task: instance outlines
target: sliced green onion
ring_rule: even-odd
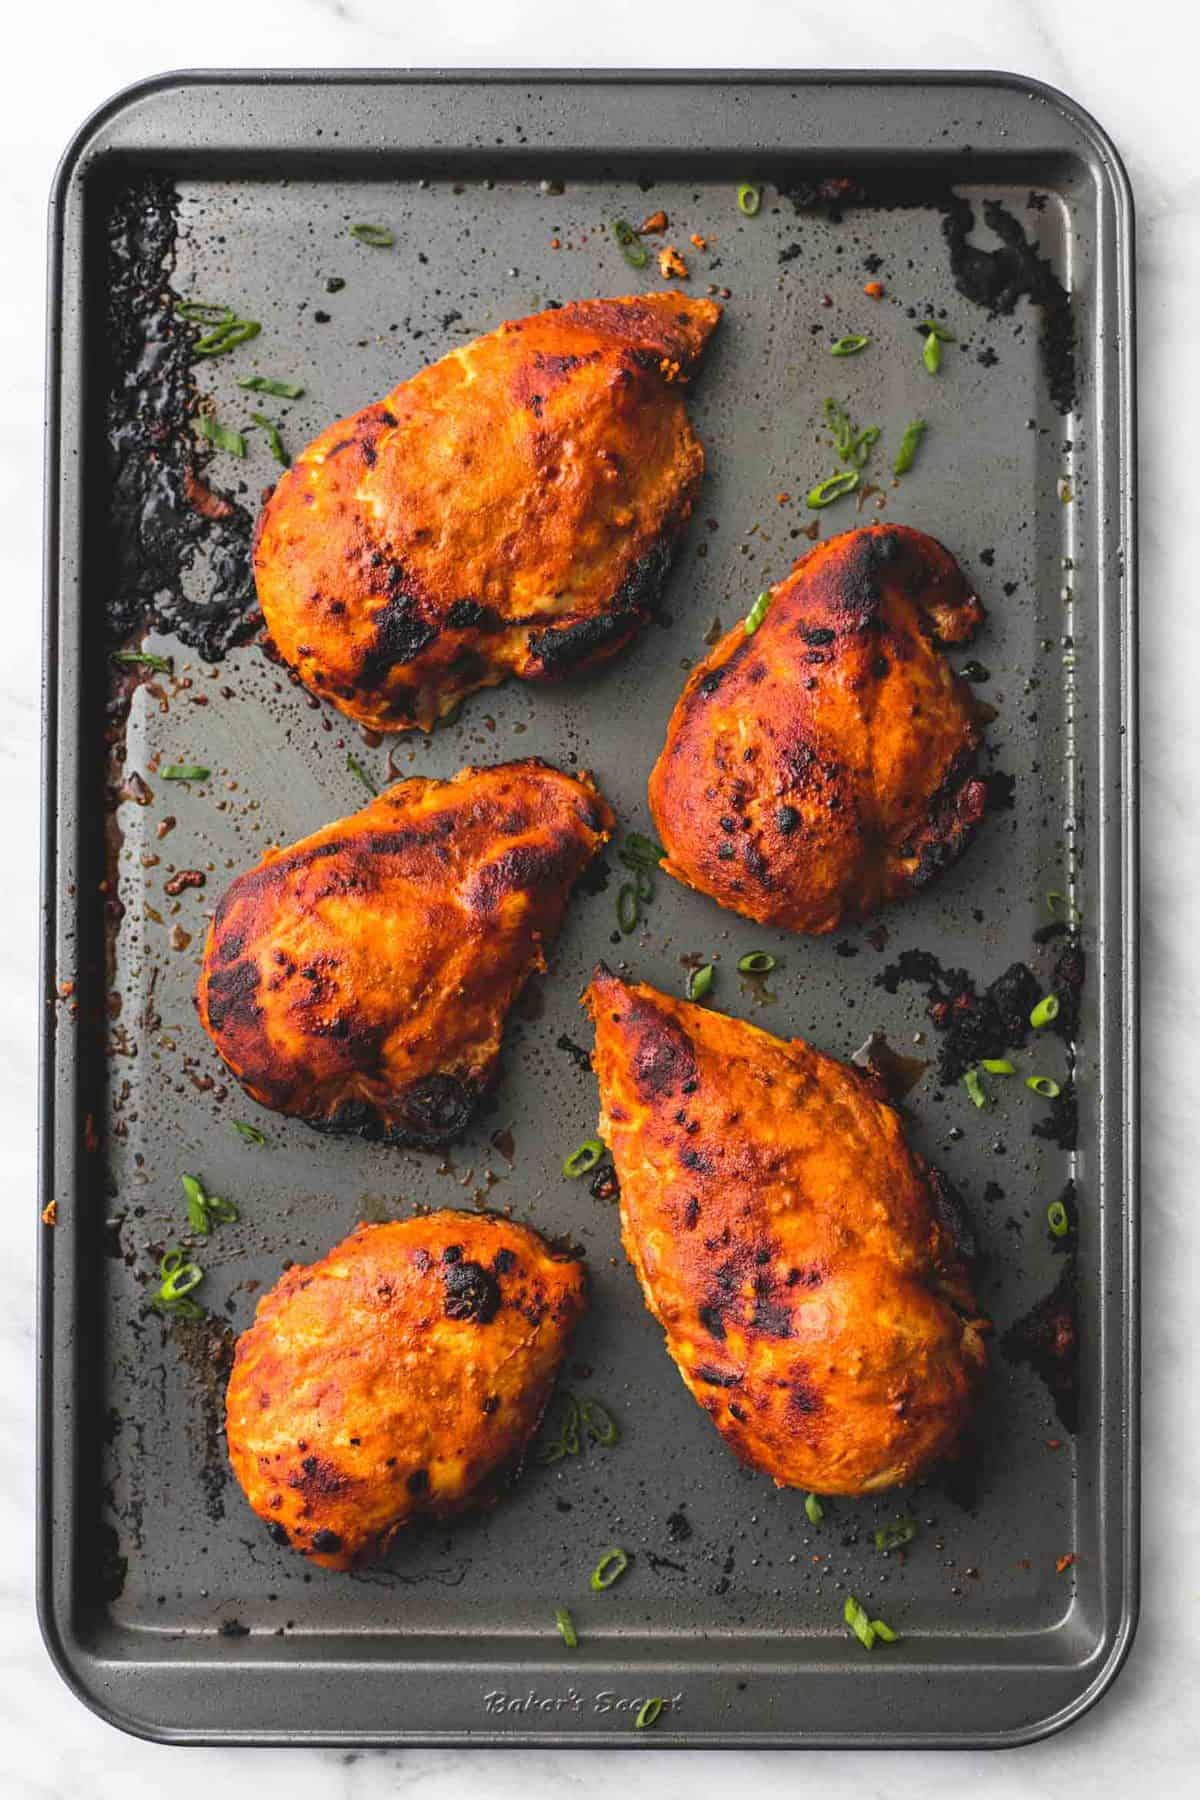
[[[164,1255],[160,1264],[161,1285],[152,1297],[151,1304],[160,1309],[183,1317],[199,1317],[202,1309],[188,1297],[204,1278],[204,1272],[196,1262],[185,1260],[183,1250],[174,1247]]]
[[[114,652],[111,657],[113,661],[124,666],[144,666],[156,672],[173,673],[173,663],[171,659],[145,652]]]
[[[306,392],[303,386],[257,375],[238,379],[237,384],[241,389],[289,399],[299,399]]]
[[[819,1526],[824,1518],[824,1509],[818,1496],[813,1493],[807,1493],[804,1504],[806,1515],[810,1523],[815,1527]]]
[[[220,1196],[206,1195],[205,1199],[207,1212],[211,1221],[218,1224],[236,1222],[240,1215],[235,1203]]]
[[[873,1632],[877,1640],[886,1643],[894,1643],[900,1641],[899,1635],[880,1619],[870,1620],[870,1628]]]
[[[176,317],[187,322],[204,324],[215,326],[234,323],[236,316],[232,308],[223,305],[195,302],[181,302],[174,308]]]
[[[1060,1239],[1066,1236],[1070,1229],[1070,1220],[1065,1206],[1061,1200],[1055,1200],[1047,1207],[1047,1220],[1048,1226],[1053,1236]]]
[[[263,1132],[257,1127],[249,1123],[237,1120],[232,1121],[233,1127],[246,1141],[258,1146],[266,1145],[268,1140]]]
[[[833,434],[839,457],[844,460],[848,453],[852,431],[851,423],[848,415],[838,401],[832,397],[826,397],[824,404],[824,411],[827,423]]]
[[[714,965],[705,965],[692,971],[687,984],[687,998],[691,1001],[701,1001],[711,988],[714,976]]]
[[[1050,913],[1056,917],[1060,916],[1073,921],[1080,919],[1081,913],[1068,896],[1058,891],[1051,890],[1045,896]]]
[[[848,1595],[844,1603],[843,1616],[846,1624],[850,1626],[866,1649],[872,1649],[875,1641],[875,1633],[865,1611],[854,1596]]]
[[[209,1224],[206,1199],[202,1185],[198,1179],[188,1174],[182,1174],[181,1179],[186,1196],[189,1224],[192,1230],[207,1236]]]
[[[654,898],[654,884],[649,870],[640,865],[634,869],[634,887],[639,902],[648,902]]]
[[[593,1137],[580,1144],[563,1162],[562,1171],[565,1176],[574,1179],[591,1172],[599,1163],[604,1153],[604,1143],[597,1137]]]
[[[988,1074],[1009,1076],[1016,1073],[1015,1066],[1010,1060],[1003,1058],[985,1058],[981,1060],[980,1067]]]
[[[578,1403],[579,1418],[589,1439],[604,1447],[610,1447],[619,1441],[620,1431],[615,1419],[601,1403],[586,1397]]]
[[[618,891],[616,908],[619,927],[624,934],[629,935],[637,926],[640,916],[639,898],[635,884],[625,882]]]
[[[917,1523],[912,1517],[907,1517],[876,1529],[873,1535],[875,1548],[881,1552],[899,1549],[911,1542],[917,1536]]]
[[[560,1440],[564,1454],[574,1455],[578,1454],[580,1447],[579,1427],[580,1423],[580,1406],[574,1394],[565,1390],[563,1397],[563,1416],[560,1434]]]
[[[625,219],[617,219],[612,222],[612,230],[626,260],[634,268],[644,268],[649,260],[648,251],[635,229]]]
[[[1035,1075],[1026,1078],[1025,1084],[1029,1089],[1043,1098],[1052,1099],[1058,1097],[1061,1091],[1060,1085],[1050,1077]]]
[[[391,230],[383,226],[362,222],[352,224],[349,228],[349,235],[358,241],[373,247],[392,247],[395,241]]]
[[[187,781],[208,779],[210,772],[208,767],[196,764],[179,764],[171,763],[160,769],[159,774],[162,779]]]
[[[654,869],[665,859],[666,853],[660,845],[642,834],[635,832],[628,832],[622,847],[621,860],[626,861],[633,859],[634,864],[639,862]]]
[[[197,433],[218,448],[239,457],[245,457],[245,440],[242,434],[221,426],[217,420],[206,414],[200,414],[193,421]]]
[[[233,317],[219,324],[210,332],[197,339],[192,348],[194,357],[213,357],[225,354],[260,334],[261,326],[259,322]]]
[[[1037,1003],[1031,1012],[1029,1021],[1032,1028],[1039,1031],[1059,1017],[1060,1004],[1056,995],[1048,994]]]
[[[762,191],[759,186],[748,183],[742,183],[737,190],[737,203],[740,211],[747,216],[756,216],[760,210],[762,201]]]
[[[738,960],[737,968],[739,973],[748,974],[767,974],[776,967],[776,958],[771,953],[761,952],[752,952],[744,955]]]
[[[349,772],[353,773],[363,786],[375,796],[378,792],[378,788],[358,758],[352,753],[347,753],[347,768]]]
[[[858,485],[860,477],[858,470],[844,469],[826,478],[814,486],[807,495],[807,503],[812,509],[822,508],[855,489]]]
[[[941,339],[934,333],[930,332],[926,337],[922,353],[922,359],[925,367],[931,375],[936,375],[940,367],[942,358]]]
[[[628,1553],[621,1547],[613,1547],[602,1556],[590,1576],[590,1585],[593,1591],[601,1591],[613,1585],[625,1571],[629,1563]]]
[[[833,343],[830,348],[830,354],[839,357],[854,355],[862,351],[870,343],[869,335],[848,335],[840,338]]]
[[[566,1608],[557,1608],[555,1612],[555,1619],[557,1628],[567,1648],[575,1650],[578,1646],[578,1638],[571,1614]]]
[[[869,426],[851,437],[847,451],[847,459],[852,466],[860,470],[864,468],[869,458],[871,448],[881,435],[881,427]]]
[[[253,422],[265,431],[269,448],[274,459],[283,467],[289,467],[291,459],[284,447],[279,428],[274,422],[262,414],[256,412],[251,415]]]
[[[962,1077],[966,1090],[974,1105],[978,1108],[984,1108],[988,1103],[988,1097],[982,1086],[977,1069],[969,1068]]]
[[[893,466],[893,473],[898,476],[908,472],[913,463],[927,425],[925,419],[915,419],[906,426]]]
[[[957,341],[954,334],[944,326],[931,319],[926,319],[919,329],[927,334],[931,334],[940,341],[952,343]]]
[[[651,1697],[646,1700],[639,1710],[635,1718],[635,1729],[641,1730],[649,1728],[657,1721],[663,1710],[664,1700],[660,1697]],[[752,210],[757,212],[757,205]]]
[[[751,636],[757,631],[763,620],[771,603],[772,596],[770,591],[764,591],[759,594],[750,611],[745,618],[744,625],[746,635]]]

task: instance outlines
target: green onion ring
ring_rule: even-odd
[[[601,1160],[604,1154],[604,1143],[597,1137],[593,1137],[580,1144],[563,1162],[562,1171],[565,1176],[575,1179],[591,1172]]]
[[[622,1547],[613,1547],[603,1554],[590,1576],[590,1585],[593,1591],[603,1591],[615,1583],[626,1570],[630,1560],[627,1552]]]

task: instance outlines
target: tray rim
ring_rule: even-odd
[[[1140,1210],[1139,1195],[1140,1043],[1137,441],[1134,242],[1135,208],[1131,180],[1116,145],[1091,113],[1059,88],[1012,71],[960,69],[408,69],[180,69],[164,71],[123,87],[91,112],[70,139],[58,164],[49,197],[43,534],[42,805],[40,859],[39,1034],[36,1467],[37,1471],[36,1600],[39,1631],[51,1661],[68,1687],[89,1710],[117,1729],[147,1741],[177,1744],[527,1748],[909,1748],[1013,1748],[1045,1740],[1078,1721],[1109,1691],[1127,1660],[1137,1630],[1140,1602]],[[386,1731],[307,1734],[288,1729],[244,1731],[180,1728],[140,1717],[108,1700],[93,1683],[99,1659],[55,1602],[52,1574],[54,1272],[51,1233],[39,1216],[54,1194],[55,1105],[60,1076],[52,1009],[60,903],[56,884],[60,723],[57,666],[60,642],[61,330],[64,266],[64,215],[70,194],[102,131],[143,102],[182,87],[497,86],[527,83],[587,89],[615,82],[641,86],[781,86],[978,88],[1016,92],[1052,105],[1097,158],[1114,218],[1115,430],[1103,463],[1118,471],[1116,506],[1105,537],[1125,544],[1125,563],[1113,611],[1119,639],[1121,817],[1120,989],[1122,1252],[1124,1475],[1120,1498],[1122,1557],[1119,1612],[1098,1633],[1097,1671],[1067,1706],[1021,1725],[967,1734],[878,1732],[871,1736],[750,1730],[722,1737],[659,1728],[649,1740],[598,1732],[548,1734],[525,1730]]]

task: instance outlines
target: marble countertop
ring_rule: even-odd
[[[1187,825],[1200,741],[1195,672],[1200,666],[1200,614],[1184,564],[1200,383],[1200,338],[1193,316],[1200,285],[1200,160],[1192,74],[1200,27],[1183,8],[1089,0],[997,0],[985,7],[939,0],[908,8],[873,0],[838,9],[812,0],[614,0],[593,9],[553,0],[503,7],[466,0],[421,22],[395,0],[208,0],[202,9],[121,0],[103,10],[64,0],[21,11],[5,30],[10,58],[0,175],[5,272],[0,317],[7,403],[0,418],[0,512],[10,649],[0,664],[0,780],[11,848],[37,841],[44,207],[55,162],[77,123],[112,91],[155,71],[186,66],[794,66],[1002,68],[1059,85],[1097,115],[1124,154],[1137,193],[1141,423],[1145,876],[1144,953],[1145,1516],[1143,1617],[1133,1653],[1113,1692],[1071,1731],[1038,1747],[1004,1754],[735,1754],[700,1769],[700,1752],[514,1753],[486,1758],[446,1752],[173,1751],[123,1737],[90,1715],[65,1690],[38,1640],[32,1601],[36,945],[37,857],[13,854],[5,873],[0,952],[6,1003],[0,1016],[0,1152],[7,1203],[0,1210],[0,1434],[12,1447],[0,1466],[0,1541],[10,1546],[0,1585],[0,1792],[49,1800],[133,1800],[169,1789],[177,1799],[277,1782],[297,1800],[411,1791],[438,1800],[480,1789],[495,1797],[597,1792],[615,1779],[668,1800],[717,1773],[736,1791],[770,1797],[805,1782],[828,1794],[947,1797],[969,1780],[981,1796],[1116,1794],[1200,1771],[1200,1536],[1196,1514],[1200,1456],[1189,1430],[1200,1372],[1193,1320],[1200,1228],[1184,1125],[1195,1114],[1193,1013],[1200,1017],[1200,962],[1189,934],[1198,921],[1200,831]]]

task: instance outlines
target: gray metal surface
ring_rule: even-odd
[[[1016,1743],[1068,1723],[1117,1671],[1136,1620],[1135,860],[1130,210],[1124,175],[1099,130],[1060,96],[1008,77],[812,76],[168,77],[120,98],[87,126],[66,160],[54,203],[50,375],[44,1188],[59,1217],[42,1238],[41,1604],[45,1635],[68,1681],[115,1724],[174,1741],[950,1745]],[[909,417],[931,421],[917,469],[861,513],[928,529],[960,555],[990,612],[973,653],[989,668],[996,766],[1016,776],[1015,810],[990,816],[968,856],[914,904],[890,911],[882,953],[857,930],[806,942],[749,926],[663,879],[639,933],[615,942],[614,891],[574,899],[550,969],[514,1022],[493,1109],[445,1156],[329,1139],[258,1111],[224,1076],[190,1001],[208,915],[228,878],[260,854],[360,805],[348,748],[382,781],[390,752],[307,698],[253,647],[211,666],[178,644],[163,704],[141,687],[129,718],[127,768],[197,758],[214,776],[189,788],[147,777],[153,802],[118,806],[121,919],[105,979],[100,942],[106,658],[86,551],[105,487],[87,366],[103,295],[95,196],[141,167],[175,177],[181,199],[176,292],[229,301],[264,325],[258,341],[198,373],[228,423],[249,414],[233,380],[253,368],[306,384],[302,401],[269,403],[293,446],[457,343],[558,298],[638,290],[606,227],[662,206],[694,269],[689,291],[727,284],[733,296],[691,403],[710,475],[665,600],[668,621],[593,680],[476,695],[450,729],[391,741],[398,775],[529,754],[592,770],[626,828],[648,829],[644,786],[678,688],[715,618],[728,626],[805,546],[803,491],[829,468],[820,410],[826,392],[885,427],[884,468]],[[1074,1158],[1029,1136],[1039,1102],[1014,1083],[986,1116],[927,1074],[909,1100],[914,1141],[964,1188],[988,1256],[982,1299],[1003,1328],[1054,1283],[1043,1209],[1073,1170],[1079,1185],[1083,1414],[1072,1442],[1035,1375],[998,1357],[977,1503],[966,1511],[933,1483],[901,1501],[835,1502],[817,1531],[794,1494],[738,1467],[678,1380],[619,1248],[616,1211],[558,1173],[564,1153],[595,1128],[597,1093],[556,1040],[590,1041],[576,998],[599,955],[679,991],[686,958],[720,959],[712,1004],[845,1056],[875,1027],[935,1049],[918,989],[887,996],[872,977],[904,947],[926,947],[985,982],[1032,951],[1046,889],[1065,888],[1070,843],[1089,959],[1079,1075],[1081,1131]],[[564,1380],[603,1399],[622,1425],[619,1447],[528,1472],[488,1516],[404,1536],[382,1569],[355,1579],[315,1570],[271,1544],[222,1469],[217,1382],[144,1307],[152,1246],[179,1235],[184,1169],[238,1202],[242,1219],[210,1240],[204,1301],[239,1330],[286,1259],[311,1260],[363,1219],[402,1216],[416,1206],[494,1205],[587,1248],[594,1300]],[[839,174],[875,160],[930,169],[971,197],[1000,199],[1036,236],[1076,299],[1082,374],[1078,412],[1064,419],[1049,404],[1030,310],[991,320],[954,292],[935,209],[855,210],[835,224],[775,198],[755,220],[738,215],[735,182],[798,167]],[[906,309],[933,305],[963,339],[931,382]],[[904,1643],[867,1655],[840,1622],[847,1590],[903,1631]],[[870,1529],[910,1506],[923,1528],[905,1561],[876,1554]],[[607,1594],[589,1594],[587,1574],[610,1543],[633,1552],[631,1572]],[[874,333],[871,354],[832,362],[827,338],[857,327]],[[753,947],[780,957],[765,985],[738,979],[736,956]],[[275,474],[259,437],[245,466],[248,505]],[[678,1696],[653,1733],[631,1733],[637,1702]],[[162,891],[171,868],[202,868],[209,883],[172,901]],[[355,218],[391,226],[391,252],[350,241]],[[882,256],[887,302],[862,297],[866,256]],[[582,1643],[568,1654],[553,1627],[556,1606],[571,1606]],[[823,516],[826,536],[860,517],[849,502]],[[260,1124],[270,1147],[244,1144],[231,1120]],[[113,1530],[127,1568],[105,1586]]]

